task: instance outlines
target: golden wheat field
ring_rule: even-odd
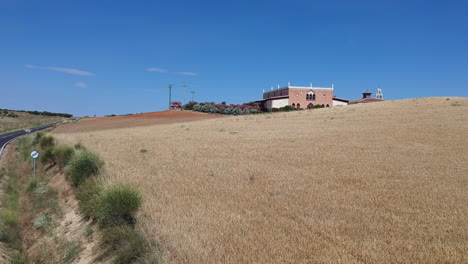
[[[158,241],[164,250],[164,263],[464,263],[468,262],[468,98],[450,98],[412,99],[284,113],[228,117],[191,122],[88,132],[73,133],[73,127],[56,134],[60,141],[73,144],[80,141],[87,147],[96,151],[106,162],[106,174],[109,183],[122,182],[138,185],[146,199],[138,218],[147,234]]]

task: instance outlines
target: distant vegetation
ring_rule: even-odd
[[[25,129],[62,121],[67,118],[71,118],[73,116],[71,114],[57,113],[53,113],[45,111],[42,112],[38,111],[26,111],[20,110],[20,111],[4,109],[0,109],[0,133],[2,133],[17,130]]]
[[[16,110],[0,109],[0,115],[14,117],[18,117],[18,115],[14,112],[23,112],[35,115],[48,116],[53,116],[69,118],[74,116],[72,114],[64,113],[57,113],[45,111],[32,111],[20,110]]]
[[[229,115],[246,115],[262,113],[259,106],[254,104],[232,104],[228,105],[224,102],[217,104],[213,102],[198,103],[196,102],[190,102],[184,106],[184,109],[208,113],[213,113]]]

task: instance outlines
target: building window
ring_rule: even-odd
[[[300,103],[297,104],[297,109],[300,109]]]
[[[306,95],[306,100],[315,100],[315,95],[313,91],[309,91]]]
[[[311,103],[309,103],[307,107],[307,109],[312,109],[313,108],[313,104]]]
[[[326,107],[329,107],[329,104],[327,104]]]
[[[293,102],[292,107],[295,108],[295,103],[294,104]]]

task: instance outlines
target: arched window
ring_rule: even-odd
[[[322,103],[322,107],[325,107],[324,103],[323,105]]]
[[[326,107],[329,107],[329,104],[327,104]]]
[[[307,106],[307,109],[312,109],[313,108],[313,104],[311,103],[310,102]]]
[[[308,91],[307,96],[306,94],[306,99],[309,100],[315,100],[315,95],[313,91]]]
[[[294,104],[293,102],[292,107],[295,108],[295,103]]]
[[[300,103],[297,104],[297,109],[300,109]]]

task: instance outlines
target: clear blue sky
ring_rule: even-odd
[[[168,84],[174,84],[173,99],[183,101],[182,81],[187,80],[187,102],[191,97],[189,91],[194,89],[196,101],[209,101],[239,103],[260,99],[263,90],[279,84],[284,87],[289,81],[293,85],[335,86],[335,93],[339,98],[358,99],[362,91],[369,90],[374,92],[378,86],[382,88],[386,99],[440,96],[468,96],[468,1],[295,1],[98,1],[0,0],[0,108],[67,112],[78,116],[135,113],[167,109]]]

